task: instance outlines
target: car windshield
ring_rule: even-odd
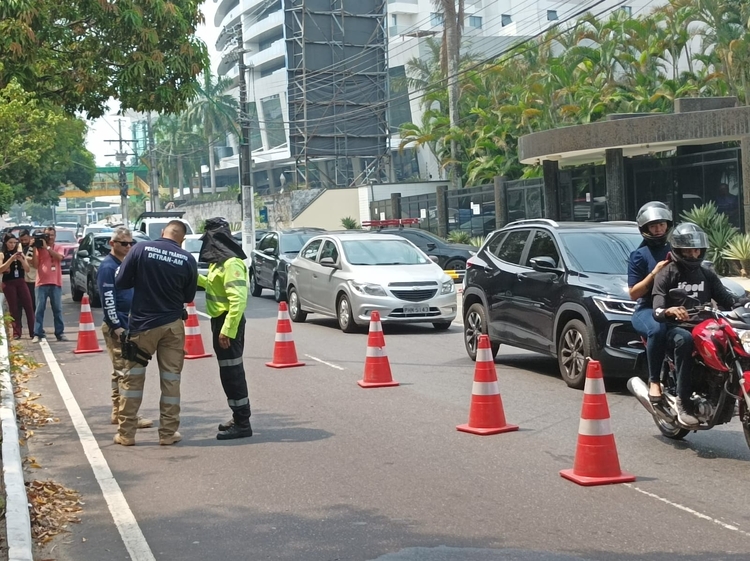
[[[280,251],[282,253],[298,253],[302,247],[314,234],[300,233],[295,233],[291,234],[282,234],[280,237],[281,244]]]
[[[194,253],[199,253],[201,249],[203,243],[200,238],[195,238],[191,239],[184,239],[184,248],[187,252]]]
[[[627,274],[629,260],[631,252],[637,248],[643,240],[639,233],[592,232],[580,232],[560,233],[560,238],[574,269],[580,272],[623,275]]]
[[[56,230],[56,243],[77,243],[74,233],[70,231],[66,231]]]
[[[348,262],[353,265],[408,265],[425,264],[431,262],[422,253],[405,240],[396,240],[386,239],[380,240],[369,239],[365,240],[344,240],[342,244],[344,253]]]

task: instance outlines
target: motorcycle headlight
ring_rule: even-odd
[[[386,296],[386,292],[380,285],[368,283],[361,283],[351,280],[350,279],[349,283],[352,289],[356,292],[362,295],[373,296]]]
[[[441,295],[445,294],[449,294],[453,292],[454,292],[455,288],[454,287],[454,280],[450,280],[443,283],[442,284],[441,291]]]
[[[745,352],[750,353],[750,330],[735,330],[739,338]]]
[[[594,297],[593,301],[601,311],[605,313],[627,315],[632,315],[635,309],[636,302],[630,300],[612,299],[608,298]]]

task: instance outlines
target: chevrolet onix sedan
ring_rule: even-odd
[[[447,330],[456,316],[457,304],[453,280],[435,263],[410,242],[401,237],[387,234],[353,232],[320,235],[310,239],[290,265],[287,286],[290,316],[293,322],[304,322],[308,313],[317,313],[337,318],[340,328],[348,334],[369,323],[371,312],[377,310],[383,323],[432,323],[437,330]]]

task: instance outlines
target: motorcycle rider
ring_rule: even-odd
[[[668,238],[673,226],[672,213],[663,202],[653,201],[643,205],[637,213],[636,220],[643,239],[641,245],[631,253],[628,268],[628,277],[629,295],[632,300],[638,300],[632,318],[632,324],[637,333],[646,339],[646,354],[649,376],[649,400],[653,403],[659,403],[662,398],[660,380],[660,374],[665,355],[667,325],[656,321],[653,316],[652,303],[652,288],[655,277],[668,263],[667,257],[671,249]]]
[[[670,289],[681,288],[698,303],[707,303],[714,299],[720,307],[731,309],[736,305],[735,297],[724,287],[716,273],[702,265],[708,246],[708,238],[704,231],[693,223],[683,223],[675,228],[671,237],[672,255],[673,261],[664,267],[656,276],[652,292],[654,317],[658,322],[681,321],[689,321],[689,314],[681,301],[677,301],[669,295]],[[687,427],[699,425],[699,420],[694,416],[691,398],[692,392],[693,338],[690,331],[671,323],[667,323],[666,338],[668,350],[673,351],[677,378],[677,392],[676,409],[678,420]]]

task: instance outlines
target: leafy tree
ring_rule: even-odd
[[[25,90],[37,93],[39,98],[60,106],[70,113],[85,112],[90,119],[103,116],[109,97],[118,99],[123,110],[173,112],[184,108],[198,91],[197,77],[208,64],[206,45],[193,34],[203,18],[199,8],[202,0],[123,0],[113,1],[91,0],[12,0],[0,2],[0,59],[5,64],[0,71],[0,87],[7,86],[14,77]]]

